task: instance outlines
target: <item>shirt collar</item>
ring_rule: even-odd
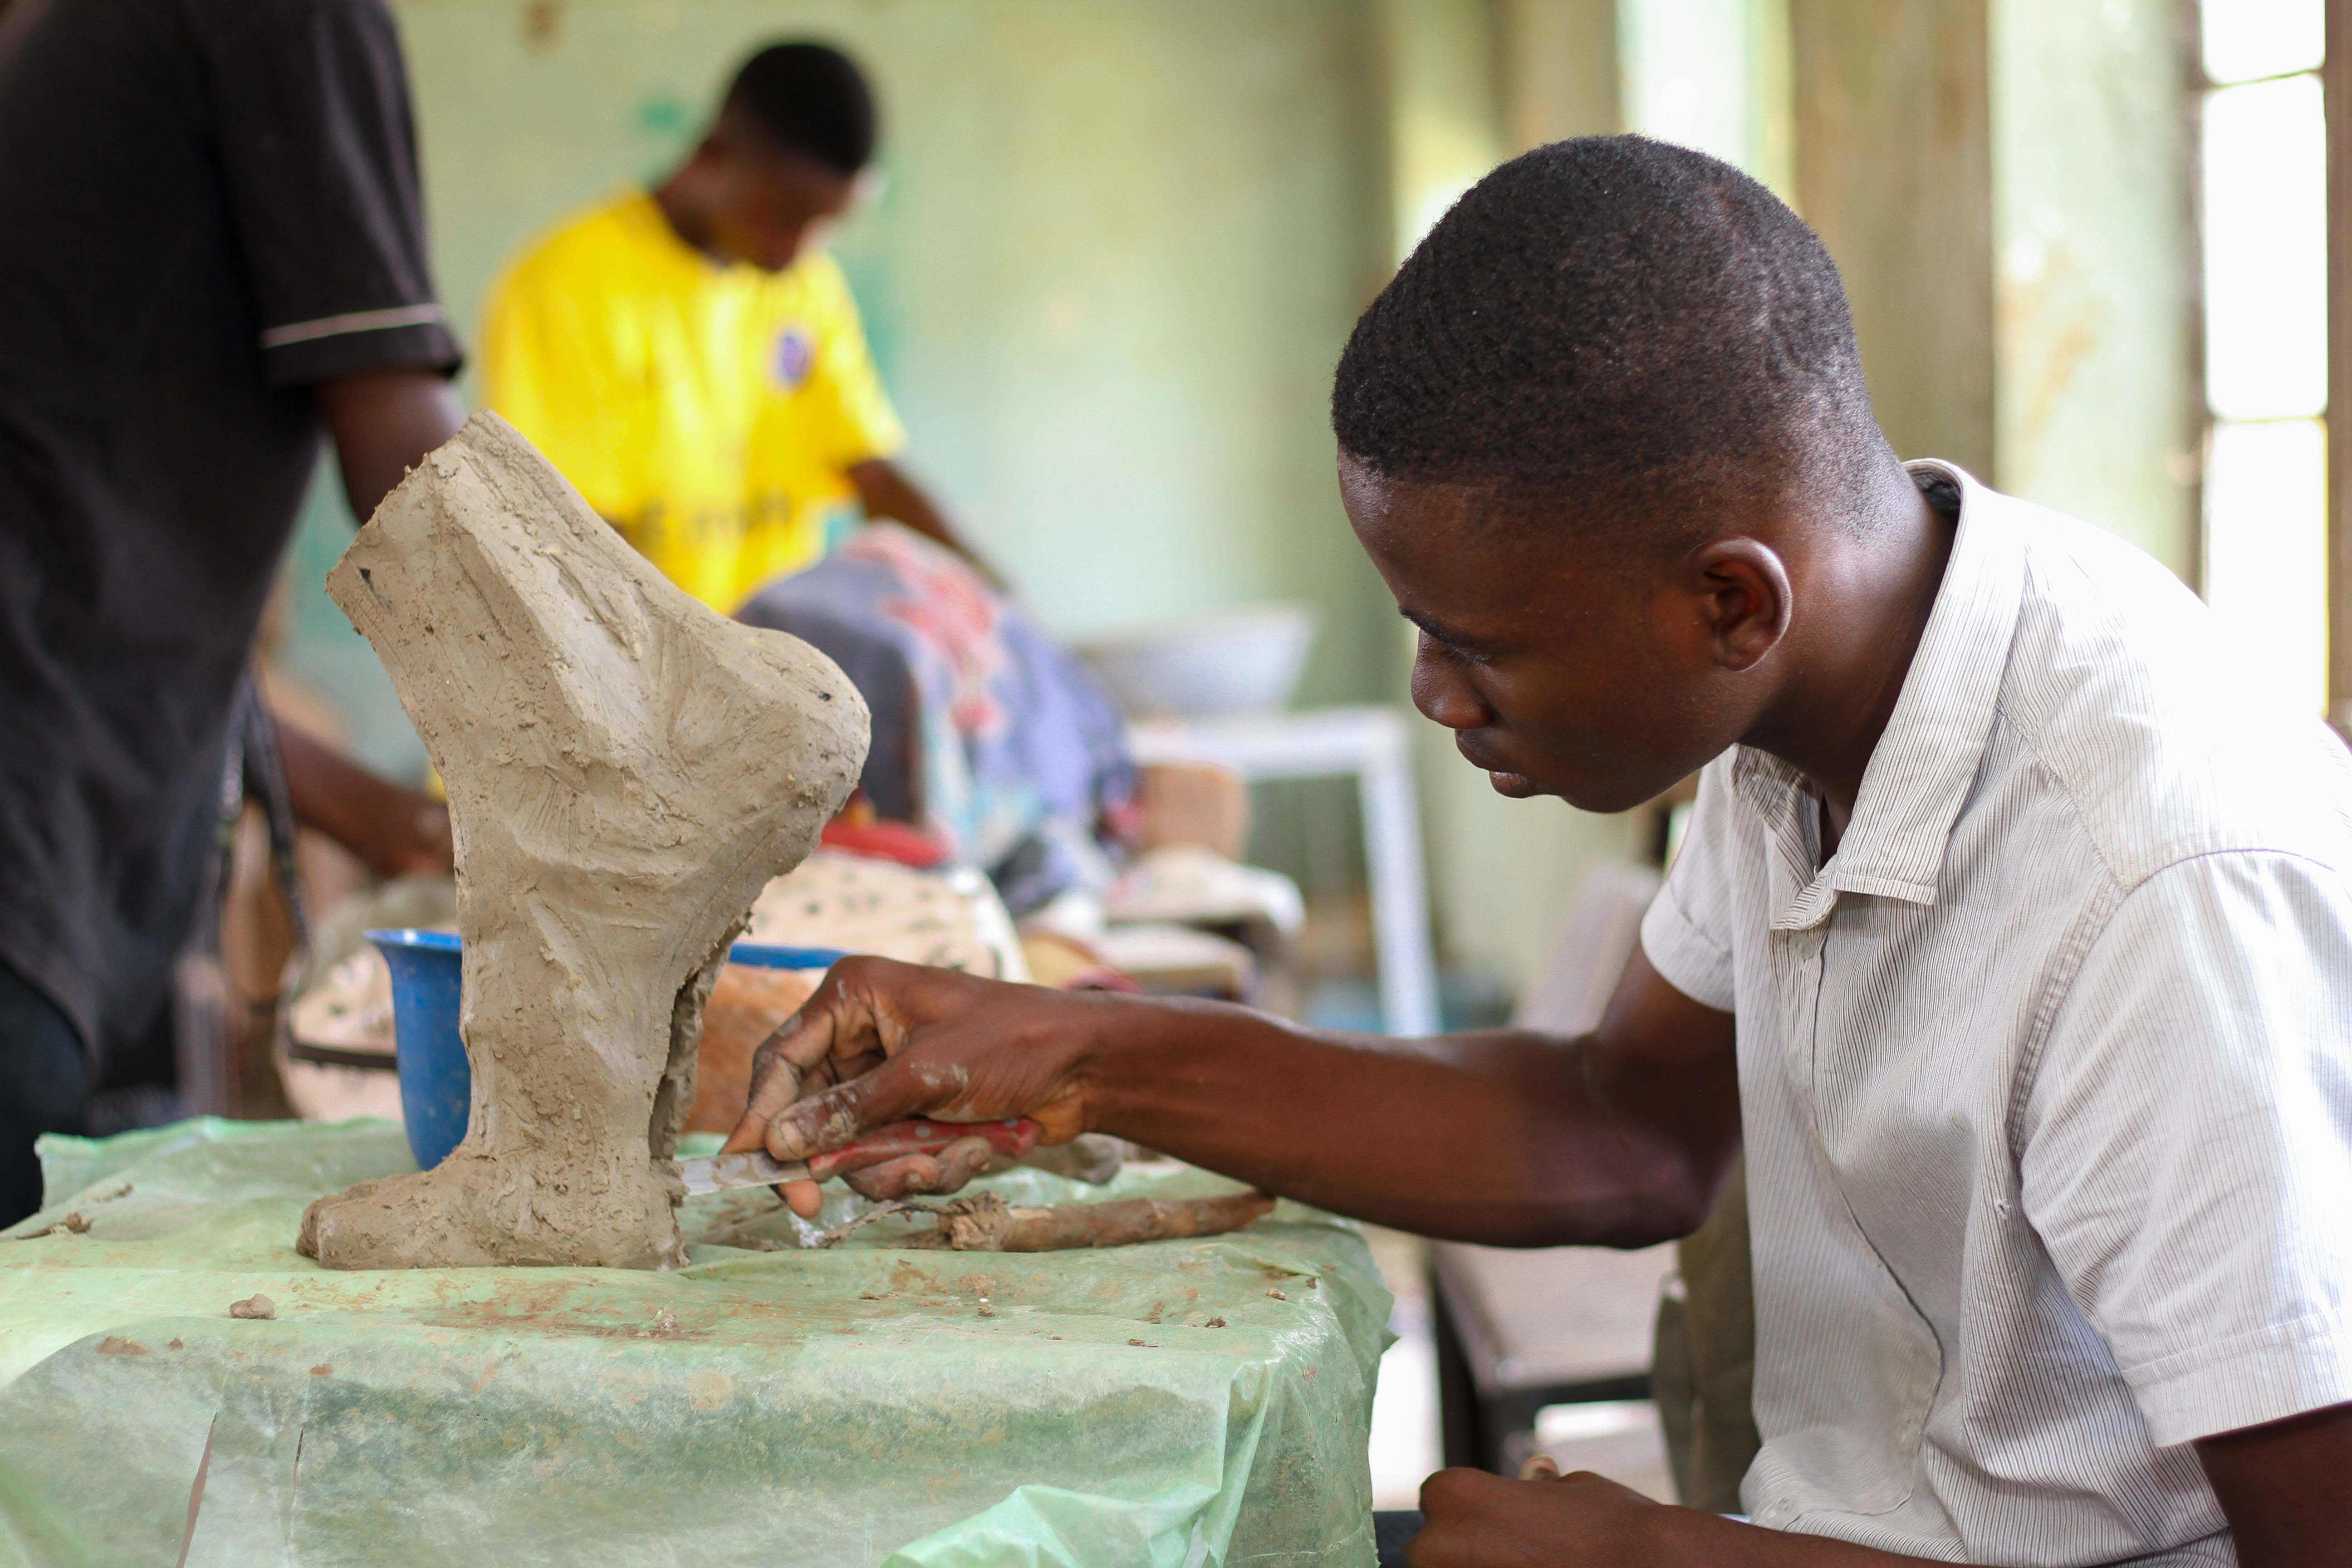
[[[2003,497],[1950,464],[1926,460],[1906,465],[1913,474],[1948,478],[1961,494],[1957,531],[1935,602],[1889,721],[1866,766],[1853,819],[1830,863],[1815,871],[1817,796],[1792,765],[1753,748],[1738,747],[1731,766],[1735,789],[1765,816],[1781,853],[1774,929],[1801,929],[1826,919],[1839,892],[1877,895],[1932,905],[1948,837],[1979,769],[1994,721],[2023,585],[2023,547]]]

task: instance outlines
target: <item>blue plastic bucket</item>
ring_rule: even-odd
[[[383,955],[391,974],[397,1069],[406,1135],[419,1170],[436,1166],[463,1139],[470,1112],[470,1070],[460,1030],[461,943],[454,933],[415,930],[382,930],[365,933]],[[730,963],[777,969],[824,969],[845,954],[837,950],[786,947],[742,942],[730,948]]]

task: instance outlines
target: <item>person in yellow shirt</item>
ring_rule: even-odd
[[[796,41],[761,48],[740,68],[710,128],[687,161],[652,191],[632,188],[559,226],[514,259],[492,290],[480,333],[484,400],[538,446],[593,506],[674,582],[711,606],[729,612],[762,584],[821,557],[830,521],[853,504],[963,550],[939,510],[895,463],[905,435],[874,370],[856,306],[837,265],[819,247],[825,230],[853,205],[875,147],[878,117],[872,90],[854,61],[824,45]]]

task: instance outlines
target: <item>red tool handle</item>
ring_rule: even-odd
[[[842,1147],[814,1156],[807,1162],[812,1180],[822,1181],[843,1171],[860,1169],[899,1157],[919,1153],[937,1154],[957,1140],[976,1136],[986,1139],[997,1153],[1017,1159],[1034,1147],[1042,1131],[1040,1124],[1025,1116],[978,1123],[957,1123],[927,1119],[900,1121],[872,1130]]]

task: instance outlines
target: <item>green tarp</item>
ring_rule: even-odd
[[[894,1246],[889,1219],[828,1250],[800,1250],[780,1210],[730,1236],[782,1242],[779,1251],[698,1241],[682,1270],[490,1269],[339,1273],[318,1268],[290,1246],[304,1205],[361,1178],[412,1168],[399,1130],[379,1121],[321,1126],[200,1121],[102,1141],[45,1140],[49,1208],[0,1239],[0,1564],[173,1564],[186,1542],[189,1568],[521,1565],[1117,1565],[1370,1564],[1367,1427],[1389,1301],[1360,1238],[1341,1223],[1287,1203],[1251,1229],[1223,1237],[1041,1256],[958,1253]],[[1217,1177],[1139,1168],[1097,1190],[1022,1169],[982,1183],[1027,1203],[1230,1191]],[[684,1217],[689,1239],[773,1205],[759,1192],[690,1200]],[[275,1300],[274,1321],[231,1320],[229,1303],[260,1291]],[[836,1223],[861,1205],[842,1194],[820,1223]],[[74,1211],[89,1228],[37,1236]]]

